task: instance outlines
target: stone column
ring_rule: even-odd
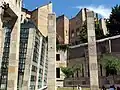
[[[4,40],[4,36],[3,33],[4,35],[3,30],[3,26],[2,28],[3,24],[2,20],[3,18],[3,16],[4,12],[3,14],[4,10],[2,8],[2,2],[0,0],[0,75],[1,73],[1,65],[2,61],[3,49],[4,43],[3,38]]]
[[[84,73],[85,77],[88,77],[88,60],[86,48],[85,46],[84,50],[85,56],[84,60],[85,58],[84,63],[85,63],[84,66]]]
[[[45,85],[44,83],[45,77],[46,64],[47,56],[46,58],[47,50],[47,44],[45,44],[45,49],[44,62],[43,70],[42,81],[42,87],[46,86]]]
[[[32,63],[34,50],[35,38],[35,30],[34,29],[30,29],[29,32],[28,43],[27,48],[27,52],[26,56],[25,65],[24,76],[23,81],[22,90],[30,90],[30,83],[31,75]]]
[[[54,14],[49,14],[48,17],[48,83],[47,81],[48,90],[56,90],[56,15]]]
[[[43,67],[44,65],[43,69],[42,82],[42,87],[46,86],[45,85],[44,81],[45,79],[45,72],[46,68],[47,56],[46,58],[47,52],[47,44],[45,44],[45,52],[44,59],[44,63]]]
[[[113,52],[112,51],[111,40],[109,38],[109,53]]]
[[[38,63],[37,67],[37,71],[36,75],[37,73],[36,78],[36,83],[35,90],[36,90],[40,89],[38,87],[39,73],[40,67],[41,56],[42,52],[41,54],[42,46],[43,41],[42,43],[43,37],[41,35],[40,39],[40,43],[38,44],[40,44],[39,48],[39,52]]]
[[[89,60],[89,64],[90,78],[90,89],[93,90],[99,90],[99,86],[98,75],[98,68],[97,59],[96,44],[95,30],[94,17],[94,12],[90,11],[88,11],[87,14],[87,26],[88,40],[88,50]]]
[[[20,17],[18,17],[14,25],[11,33],[10,48],[9,58],[8,73],[8,78],[7,85],[8,83],[7,87],[7,90],[17,90],[17,85],[18,75],[18,71],[19,57],[19,47],[20,33]]]

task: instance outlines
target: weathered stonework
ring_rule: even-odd
[[[48,27],[47,29],[48,23],[48,14],[51,13],[52,13],[52,3],[51,2],[38,8],[32,12],[31,20],[32,18],[32,20],[35,24],[42,34],[43,36],[47,37],[48,35]]]
[[[19,39],[20,35],[20,17],[18,17],[17,21],[16,21],[12,31],[11,34],[11,42],[10,40],[11,44],[10,45],[11,49],[10,47],[9,59],[8,74],[8,85],[6,86],[8,86],[7,89],[8,90],[16,90],[17,88],[17,84],[18,74],[18,70],[19,56],[19,41],[20,37]],[[9,83],[11,81],[13,81],[13,86],[15,87],[11,87],[11,83]]]
[[[41,54],[42,45],[42,41],[43,39],[44,38],[40,37],[40,41],[39,45],[40,43],[39,51],[39,55],[37,68],[37,69],[36,82],[35,90],[38,90],[38,84],[39,76],[39,72],[40,64],[41,56],[42,52]]]
[[[3,49],[3,32],[2,23],[3,25],[2,19],[3,15],[2,17],[3,11],[2,7],[0,7],[0,68],[1,68],[2,57]],[[1,2],[0,6],[3,4]],[[0,71],[1,71],[2,70],[0,70]]]
[[[29,30],[29,35],[28,44],[26,57],[25,66],[24,76],[23,81],[22,90],[29,90],[30,88],[30,82],[31,76],[32,62],[33,58],[34,48],[33,50],[35,39],[35,31],[33,30]]]
[[[56,90],[56,15],[54,14],[49,14],[48,17],[48,83],[47,81],[48,90]]]
[[[56,60],[56,68],[60,68],[60,77],[58,79],[56,76],[56,86],[59,87],[64,87],[64,82],[63,84],[65,76],[61,69],[61,67],[67,67],[67,50],[65,51],[60,50],[55,53],[60,55],[60,60],[57,60],[57,57]],[[56,70],[56,72],[57,72],[57,71]]]
[[[87,14],[87,25],[88,39],[88,50],[89,60],[89,64],[90,78],[90,89],[93,90],[99,90],[99,86],[98,75],[98,70],[97,57],[96,42],[95,32],[94,19],[94,12],[90,11],[88,11]]]

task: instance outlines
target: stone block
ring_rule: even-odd
[[[15,71],[16,68],[13,66],[9,66],[8,73],[15,73],[16,69]]]
[[[8,80],[8,88],[13,88],[14,86],[14,80]]]

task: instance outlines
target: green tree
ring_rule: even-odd
[[[79,34],[80,38],[81,42],[82,40],[82,43],[86,43],[87,41],[87,36],[88,38],[87,31],[87,27],[86,23],[82,26],[82,30],[80,32],[80,36]]]
[[[65,76],[65,78],[68,78],[74,74],[72,73],[74,73],[72,68],[68,67],[61,67],[61,70]]]
[[[97,41],[99,39],[101,39],[105,37],[102,30],[100,28],[99,22],[97,20],[95,23],[95,32]]]
[[[61,70],[64,74],[66,79],[67,78],[73,77],[73,82],[72,80],[73,84],[73,90],[74,90],[74,85],[75,73],[78,73],[78,71],[81,72],[82,67],[80,63],[79,65],[75,65],[71,67],[61,67]]]
[[[79,71],[80,73],[82,69],[82,65],[81,64],[77,65],[78,64],[74,65],[71,67],[61,67],[61,70],[67,79],[68,78],[71,76],[75,76],[73,75]]]
[[[73,68],[73,72],[77,74],[78,76],[78,73],[82,71],[82,65],[81,64],[77,64],[72,67]]]
[[[88,36],[87,33],[87,24],[86,21],[82,27],[82,31],[81,29],[80,33],[79,37],[80,35],[80,41],[81,39],[82,43],[86,43],[87,41]],[[95,32],[97,41],[99,39],[101,39],[105,37],[102,30],[100,28],[99,22],[97,21],[95,21]]]
[[[114,77],[114,76],[118,74],[116,73],[120,71],[120,59],[117,57],[116,57],[111,54],[104,54],[101,59],[102,64],[101,62],[102,66],[106,69],[106,75],[109,76],[109,75],[113,76],[113,82],[115,80]]]
[[[107,26],[110,36],[112,36],[120,34],[120,5],[116,5],[116,6],[112,8],[112,11],[110,17],[107,22]]]

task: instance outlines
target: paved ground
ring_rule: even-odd
[[[69,87],[65,88],[59,88],[56,90],[72,90],[74,89],[72,88]],[[91,90],[88,88],[82,88],[82,90]],[[77,90],[77,88],[76,88],[73,90]]]
[[[72,88],[66,87],[68,88],[59,88],[56,90],[72,90],[74,89]],[[91,90],[88,88],[82,88],[82,90]],[[73,90],[77,90],[77,88],[76,88]]]

